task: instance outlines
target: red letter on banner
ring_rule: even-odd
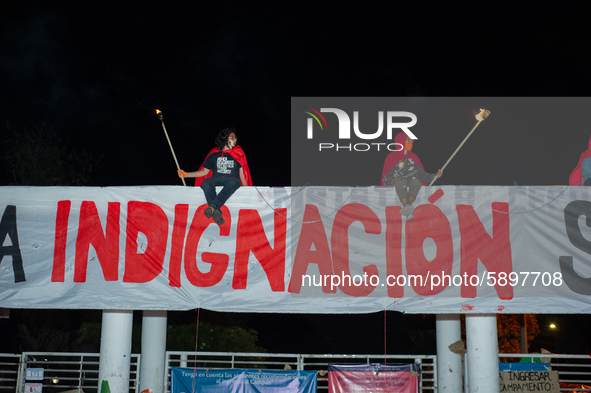
[[[461,239],[460,247],[461,251],[461,274],[469,277],[478,273],[478,260],[482,261],[488,272],[494,272],[497,279],[500,272],[509,275],[512,271],[511,245],[509,234],[510,222],[507,203],[492,203],[493,236],[489,235],[472,207],[468,205],[456,205],[458,216]],[[495,288],[500,299],[513,299],[513,289],[511,285],[499,286],[497,281]],[[477,292],[475,287],[464,282],[461,291],[461,296],[467,298],[475,298]]]
[[[417,206],[414,213],[417,219],[406,222],[405,255],[408,279],[417,295],[432,296],[440,292],[451,284],[451,276],[453,264],[453,240],[450,223],[447,218],[439,208],[429,204]],[[423,245],[426,238],[432,238],[436,246],[436,256],[431,262],[424,255]],[[409,276],[415,276],[414,280]],[[422,277],[417,280],[417,276]]]
[[[255,257],[260,263],[268,278],[272,291],[285,291],[285,285],[284,281],[285,269],[286,239],[286,222],[287,208],[280,208],[273,214],[274,220],[274,248],[271,247],[267,239],[261,219],[257,211],[252,209],[241,209],[239,213],[239,219],[237,232],[236,255],[235,259],[233,283],[233,289],[244,289],[247,287],[248,261],[251,250]]]
[[[74,275],[74,282],[85,282],[86,278],[89,249],[90,245],[94,247],[106,281],[118,281],[119,240],[119,230],[120,204],[116,202],[109,202],[108,207],[107,220],[105,234],[103,232],[97,209],[95,203],[90,201],[83,201],[80,208],[80,212],[78,234],[76,241],[75,266]]]
[[[129,201],[128,208],[126,238],[125,265],[125,270],[123,278],[123,282],[137,283],[143,283],[151,281],[161,273],[167,246],[168,230],[168,220],[166,214],[158,205],[149,202]],[[141,231],[146,237],[146,245],[142,244],[141,252],[138,252],[138,235]]]
[[[349,227],[353,222],[357,221],[361,222],[364,226],[366,233],[375,234],[381,234],[381,224],[379,219],[375,213],[367,206],[359,203],[353,203],[344,206],[336,213],[333,225],[331,239],[331,246],[333,258],[333,262],[334,274],[340,277],[342,281],[339,287],[344,294],[359,297],[368,296],[376,287],[369,284],[370,280],[368,277],[362,286],[354,286],[350,270],[349,261],[349,240],[348,231]],[[375,265],[369,265],[362,268],[367,277],[378,276],[379,272]]]
[[[169,285],[173,287],[181,287],[180,273],[181,274],[182,255],[188,217],[188,204],[179,204],[175,206],[175,218],[172,236],[171,247],[171,253],[169,267]]]
[[[313,205],[306,205],[303,218],[304,223],[302,225],[292,269],[291,279],[288,291],[292,293],[300,293],[303,277],[307,272],[309,264],[317,264],[318,266],[323,293],[336,293],[336,287],[331,290],[330,281],[330,277],[333,273],[331,256],[326,235],[319,211],[317,206]],[[309,286],[313,285],[313,276],[308,274]],[[329,277],[328,283],[323,277]],[[316,250],[311,250],[313,246]]]
[[[402,249],[401,245],[402,221],[400,213],[401,208],[397,206],[393,207],[386,207],[386,254],[387,280],[387,284],[388,296],[394,298],[402,298],[404,295],[404,283],[398,286],[397,278],[403,275],[402,264]]]
[[[228,267],[229,259],[228,255],[219,253],[203,252],[201,256],[202,261],[211,264],[210,270],[206,273],[201,272],[197,264],[197,257],[198,245],[201,237],[206,228],[210,225],[218,226],[211,219],[204,216],[204,209],[209,206],[205,204],[199,207],[195,213],[187,237],[185,252],[185,271],[187,278],[193,286],[202,287],[208,287],[213,286],[221,281]],[[228,236],[230,232],[231,222],[231,216],[227,206],[222,206],[221,211],[225,221],[223,225],[219,226],[220,236]]]
[[[68,222],[71,205],[71,201],[67,200],[58,202],[56,220],[56,225],[54,249],[54,258],[51,282],[65,282],[65,263],[66,255],[67,233]]]

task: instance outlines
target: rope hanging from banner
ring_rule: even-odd
[[[200,312],[200,308],[197,308],[196,332],[196,337],[194,361],[194,368],[192,386],[192,393],[195,393],[196,387],[196,375],[197,361],[198,341],[199,322]]]
[[[555,197],[553,199],[541,206],[528,210],[512,212],[499,211],[493,208],[492,211],[504,214],[510,214],[514,215],[519,214],[524,214],[534,212],[543,208],[549,205],[556,200],[565,193],[569,186],[564,186],[563,190]],[[302,221],[296,223],[300,224],[306,224],[318,222],[325,218],[332,216],[335,213],[342,207],[344,206],[353,194],[358,187],[356,185],[351,192],[343,202],[343,203],[336,208],[329,214],[321,216],[321,219],[312,221]],[[289,221],[296,221],[278,212],[277,209],[272,207],[271,205],[256,186],[254,187],[257,191],[262,199],[275,213]],[[476,200],[468,194],[459,186],[454,186],[458,189],[465,195],[476,203]],[[303,187],[299,192],[300,192],[307,187]]]
[[[384,365],[386,365],[387,361],[387,348],[386,344],[387,332],[386,313],[386,309],[384,309]]]
[[[504,211],[500,211],[495,209],[490,209],[494,212],[505,214],[509,214],[514,215],[530,213],[537,211],[549,205],[555,201],[565,193],[571,186],[563,186],[563,190],[551,200],[544,204],[538,207],[529,210],[517,211],[512,211],[508,212]],[[476,199],[470,195],[459,186],[455,187],[460,190],[466,197],[470,199],[476,203]],[[483,204],[481,203],[476,206]]]
[[[335,209],[329,214],[321,217],[319,220],[309,221],[302,221],[297,223],[306,224],[313,223],[317,222],[322,221],[322,218],[330,217],[346,204],[346,203],[353,194],[358,187],[359,186],[355,186],[351,192],[347,197],[343,203]],[[272,207],[256,186],[254,186],[260,196],[263,200],[274,212],[276,214],[284,218],[289,221],[295,221],[290,218],[279,213],[276,209]],[[299,192],[308,187],[304,186]]]

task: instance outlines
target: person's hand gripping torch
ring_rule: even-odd
[[[465,138],[450,157],[441,169],[442,172],[456,154],[471,135],[480,124],[483,121],[490,115],[490,111],[485,109],[480,109],[480,112],[475,116],[476,120],[478,120],[476,124]],[[431,182],[429,185],[431,186],[436,181],[438,177],[435,177]]]
[[[161,122],[165,135],[169,145],[175,162],[178,170],[180,170],[180,166],[179,165],[170,140],[164,123],[163,120],[163,116],[162,112],[158,109],[155,109],[154,113],[158,118]],[[182,176],[181,179],[184,186],[186,186],[185,180]]]

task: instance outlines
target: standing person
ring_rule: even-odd
[[[403,206],[400,212],[403,215],[407,216],[407,220],[414,219],[413,213],[414,209],[413,203],[417,196],[422,184],[426,185],[436,177],[441,177],[443,173],[440,169],[436,174],[426,173],[422,164],[418,156],[411,152],[413,141],[403,131],[395,136],[395,143],[399,146],[403,146],[403,149],[392,152],[387,156],[383,167],[381,184],[385,186],[394,186],[397,194]]]
[[[236,130],[232,127],[221,131],[217,136],[215,143],[216,147],[211,150],[206,157],[204,162],[197,172],[186,172],[180,169],[178,171],[179,177],[184,177],[197,178],[195,182],[195,186],[199,186],[203,189],[208,206],[205,210],[204,213],[207,218],[212,218],[219,226],[225,222],[220,209],[234,192],[241,186],[253,186],[248,165],[243,149],[237,144]],[[219,194],[216,194],[216,186],[221,186],[223,187]]]
[[[591,139],[590,137],[588,149],[581,153],[578,163],[576,167],[571,173],[569,179],[569,185],[583,185],[587,186],[591,185]]]

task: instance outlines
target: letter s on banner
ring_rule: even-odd
[[[568,238],[572,245],[586,253],[591,255],[591,242],[584,238],[578,224],[578,220],[581,215],[585,215],[587,227],[591,225],[591,202],[578,200],[570,203],[564,208],[564,214],[566,230]],[[565,284],[574,292],[584,295],[591,295],[591,278],[586,278],[579,275],[575,270],[572,256],[559,256],[560,269],[564,279]]]

